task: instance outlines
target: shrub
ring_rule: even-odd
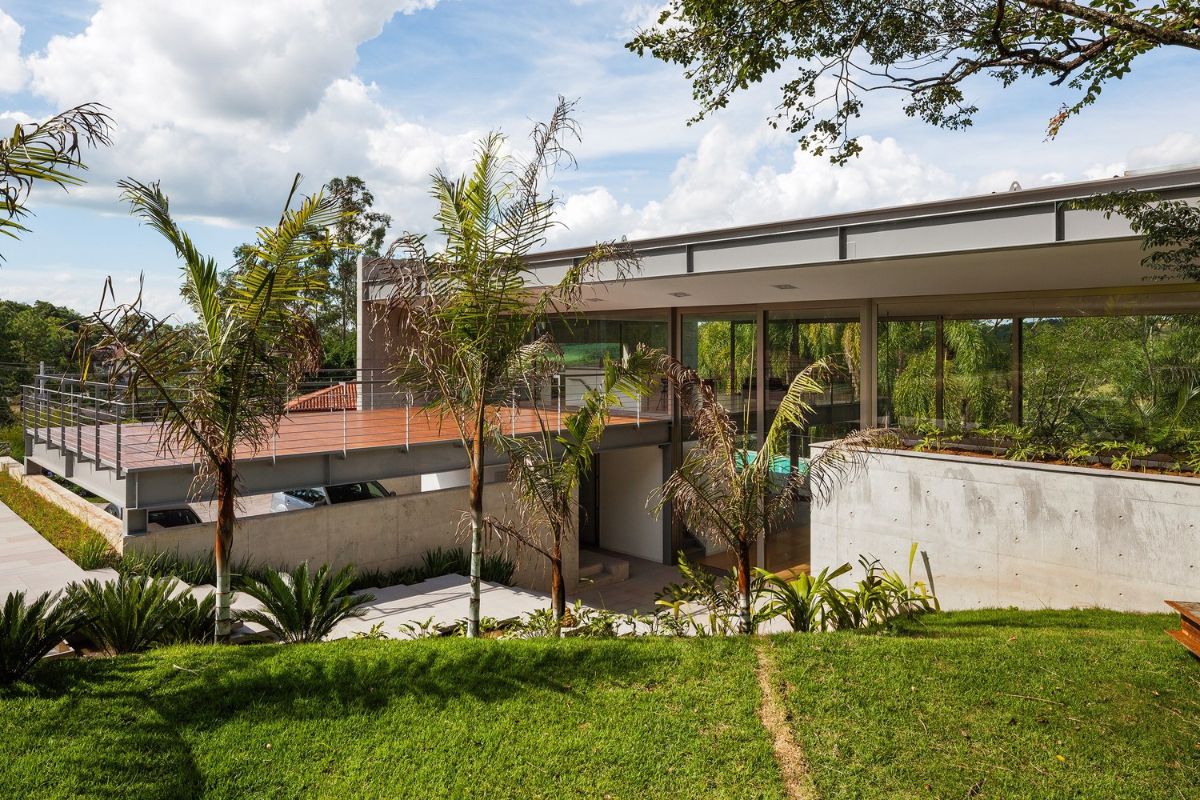
[[[83,570],[93,570],[111,566],[119,560],[109,543],[103,536],[88,537],[80,543],[76,549],[72,560]]]
[[[176,644],[200,644],[214,642],[216,595],[211,591],[203,599],[199,599],[191,591],[184,591],[176,597],[173,618],[164,631],[163,643]]]
[[[485,554],[481,566],[481,579],[493,583],[499,583],[505,585],[511,585],[516,566],[513,562],[498,554]]]
[[[810,632],[818,630],[826,630],[829,622],[829,608],[826,597],[832,591],[836,591],[832,585],[833,580],[851,571],[852,567],[848,562],[831,571],[827,567],[815,576],[802,574],[791,581],[763,570],[758,571],[764,580],[764,593],[771,599],[763,613],[769,618],[781,616],[788,622],[794,632]]]
[[[176,583],[170,579],[122,574],[116,581],[104,582],[92,579],[69,587],[69,596],[87,618],[81,631],[97,648],[110,655],[143,651],[153,646],[169,642],[179,614],[180,604],[172,593]]]
[[[264,609],[242,613],[243,619],[263,625],[283,643],[317,642],[329,634],[337,623],[345,619],[362,615],[361,606],[375,598],[369,594],[349,594],[354,570],[349,565],[331,576],[328,565],[323,565],[314,573],[310,574],[307,563],[302,563],[290,573],[270,572],[261,579],[247,578],[242,590],[263,604]]]
[[[43,593],[27,605],[24,592],[9,593],[0,612],[0,685],[8,685],[23,678],[50,650],[78,629],[82,621],[79,609],[72,603],[60,600],[59,594]]]
[[[423,578],[427,578],[456,573],[465,575],[469,573],[469,558],[462,548],[452,548],[444,549],[439,547],[435,549],[426,551],[422,556],[422,566],[421,571]]]

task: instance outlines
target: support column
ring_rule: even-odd
[[[767,426],[767,392],[769,365],[767,347],[767,335],[768,313],[765,309],[757,313],[755,343],[755,421],[756,448],[761,449],[765,442]],[[766,567],[765,537],[759,537],[756,549],[755,566],[762,568]]]
[[[143,533],[147,532],[148,526],[148,512],[144,509],[137,509],[125,508],[122,512],[122,518],[123,532],[127,535]]]
[[[878,305],[874,299],[864,300],[860,309],[860,373],[859,378],[860,400],[860,424],[861,430],[877,426],[878,408]]]
[[[668,403],[671,415],[670,433],[671,441],[664,455],[664,482],[681,465],[682,457],[683,416],[680,402],[673,386],[668,386]],[[676,555],[683,547],[683,527],[677,521],[669,503],[663,510],[665,547],[664,564],[676,564]],[[679,308],[671,308],[669,312],[668,341],[668,355],[677,360],[683,361],[683,353],[681,315]]]
[[[945,334],[944,318],[940,315],[935,319],[935,409],[934,416],[937,427],[944,430],[946,426],[945,417]]]

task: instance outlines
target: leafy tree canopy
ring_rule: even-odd
[[[1009,86],[1023,76],[1043,79],[1076,92],[1049,120],[1048,131],[1053,137],[1068,118],[1096,101],[1105,83],[1124,77],[1137,57],[1164,46],[1200,49],[1200,1],[1166,0],[1150,3],[1133,0],[1091,0],[1085,4],[1060,0],[670,0],[655,25],[639,31],[627,48],[684,67],[700,109],[693,122],[725,106],[735,93],[786,69],[780,104],[771,124],[799,135],[801,146],[840,164],[862,150],[850,127],[863,110],[867,93],[886,88],[903,94],[905,112],[939,128],[958,129],[969,126],[978,109],[968,96],[970,79],[984,75]]]

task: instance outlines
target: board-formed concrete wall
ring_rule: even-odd
[[[386,570],[419,565],[425,550],[458,546],[469,549],[469,532],[462,522],[462,512],[468,508],[468,489],[456,488],[241,518],[234,537],[233,560],[290,568],[304,560],[314,566],[327,563],[337,568],[350,563],[362,570]],[[174,551],[186,556],[212,553],[215,533],[211,522],[124,536],[124,550]],[[546,560],[530,550],[493,541],[486,544],[484,552],[502,552],[518,566],[513,580],[521,587],[545,590],[550,584]],[[484,488],[485,512],[502,519],[512,515],[508,484],[493,484]],[[578,583],[578,541],[573,538],[564,543],[564,580],[569,590]]]
[[[877,557],[888,567],[904,571],[912,542],[928,554],[937,594],[944,609],[988,607],[1061,608],[1097,606],[1121,610],[1164,611],[1164,599],[1200,599],[1200,480],[936,454],[889,451],[875,455],[865,471],[839,489],[828,503],[813,507],[811,533],[813,569],[855,561],[861,553]],[[919,556],[913,572],[922,580],[926,573]]]

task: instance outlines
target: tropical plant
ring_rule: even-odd
[[[494,406],[505,403],[540,365],[553,344],[538,332],[547,321],[579,306],[583,283],[603,269],[607,279],[627,276],[637,261],[627,246],[617,243],[600,244],[573,263],[558,282],[548,286],[525,261],[528,254],[543,244],[554,223],[555,197],[542,189],[556,167],[573,161],[564,143],[579,135],[572,116],[573,104],[560,98],[550,121],[534,126],[528,161],[506,154],[506,137],[494,131],[479,143],[471,173],[455,180],[439,172],[433,176],[432,194],[437,205],[436,232],[445,238],[445,245],[431,253],[423,235],[406,233],[389,248],[388,259],[376,265],[376,274],[391,290],[389,304],[399,320],[394,357],[395,385],[423,397],[431,414],[449,419],[466,453],[469,476],[471,594],[468,618],[468,636],[478,635],[480,610],[479,586],[484,540],[483,488],[484,452],[503,424]]]
[[[452,548],[444,549],[440,547],[435,549],[426,550],[422,555],[422,564],[420,570],[423,579],[450,574],[466,574],[470,568],[469,560],[462,548]]]
[[[375,596],[368,594],[350,594],[349,588],[353,580],[353,568],[348,565],[332,575],[327,564],[311,574],[306,561],[289,573],[269,572],[261,579],[248,579],[241,591],[262,603],[263,609],[242,612],[243,619],[263,626],[283,643],[316,642],[327,636],[338,623],[346,619],[363,616],[361,606],[372,601]]]
[[[1068,463],[1074,465],[1079,465],[1090,463],[1097,453],[1097,446],[1088,442],[1076,442],[1066,447],[1063,454]]]
[[[832,581],[853,570],[848,562],[836,568],[824,568],[815,577],[805,572],[790,580],[765,570],[756,570],[763,581],[763,591],[770,601],[764,612],[770,618],[782,616],[794,632],[809,632],[827,629],[827,611],[826,596],[834,590]]]
[[[163,642],[167,644],[204,644],[212,641],[212,622],[215,613],[216,595],[210,592],[199,598],[192,592],[183,588],[176,596],[172,619],[164,633]]]
[[[101,536],[97,535],[83,539],[75,549],[72,555],[75,562],[82,570],[89,571],[110,566],[118,559],[109,542]]]
[[[741,631],[749,633],[753,628],[751,601],[751,548],[758,539],[784,523],[796,503],[806,491],[817,502],[824,500],[838,483],[862,468],[871,449],[884,443],[890,435],[883,431],[860,431],[827,443],[818,454],[784,476],[774,471],[776,456],[787,453],[789,434],[805,430],[812,410],[804,397],[820,394],[823,388],[819,378],[828,368],[822,360],[798,372],[780,402],[776,415],[756,453],[752,449],[752,436],[739,431],[710,386],[695,371],[673,360],[667,362],[666,374],[690,419],[697,443],[684,457],[681,465],[650,498],[657,514],[669,505],[676,519],[702,540],[728,547],[736,557]]]
[[[690,617],[690,628],[696,635],[728,635],[734,633],[752,633],[759,622],[767,618],[763,610],[753,608],[763,589],[763,577],[755,572],[748,580],[749,604],[752,610],[749,620],[742,614],[743,607],[739,566],[735,566],[728,575],[715,573],[690,563],[681,551],[676,564],[682,580],[677,583],[670,583],[656,594],[655,605],[677,619],[684,614]]]
[[[72,171],[87,169],[80,152],[83,147],[110,146],[113,122],[105,106],[95,103],[85,103],[57,114],[39,123],[17,124],[10,138],[0,140],[0,201],[3,205],[4,216],[0,217],[0,234],[15,238],[29,230],[18,221],[30,213],[26,206],[29,194],[36,184],[51,184],[65,190],[83,184],[84,180]]]
[[[121,574],[116,580],[107,582],[93,579],[70,585],[68,599],[78,607],[86,619],[81,631],[97,648],[109,655],[139,652],[171,640],[171,627],[177,622],[179,605],[174,595],[177,585],[173,579]]]
[[[397,625],[397,629],[411,639],[421,639],[430,638],[442,635],[440,624],[436,622],[432,616],[422,621],[401,622]]]
[[[916,615],[941,610],[933,591],[924,582],[912,579],[912,570],[918,547],[914,542],[910,549],[907,577],[884,569],[878,559],[860,555],[859,561],[865,576],[850,589],[840,590],[832,586],[823,594],[827,607],[826,614],[833,627],[840,630],[884,626],[899,618],[910,618]]]
[[[351,633],[350,639],[369,640],[386,640],[390,638],[384,629],[385,622],[380,622],[374,623],[368,631],[356,631]]]
[[[59,594],[43,593],[27,604],[25,592],[14,592],[7,595],[0,611],[0,686],[7,686],[22,678],[53,648],[77,630],[83,622],[83,617],[76,605],[68,601],[64,602]]]
[[[300,270],[301,264],[328,246],[326,239],[310,235],[336,223],[342,214],[337,197],[318,194],[303,198],[293,207],[300,178],[297,174],[277,226],[259,228],[257,242],[248,248],[229,284],[223,287],[216,261],[200,253],[193,241],[175,222],[159,185],[126,180],[119,183],[132,211],[170,242],[182,263],[184,298],[199,321],[189,325],[172,325],[143,309],[141,293],[132,303],[109,306],[103,302],[85,327],[99,339],[89,350],[85,370],[102,361],[110,380],[135,398],[147,396],[158,402],[162,448],[192,457],[198,470],[193,490],[214,486],[217,506],[215,554],[215,639],[226,642],[230,636],[231,551],[235,526],[239,455],[266,447],[300,378],[320,364],[320,345],[308,309],[320,284]],[[114,297],[111,277],[105,287],[104,300]]]
[[[508,477],[512,485],[520,521],[516,524],[492,517],[486,519],[490,530],[538,553],[548,561],[551,574],[551,599],[553,612],[561,619],[566,609],[566,593],[563,569],[562,546],[575,533],[579,518],[578,492],[581,483],[590,471],[595,447],[605,432],[613,409],[620,407],[624,398],[638,404],[650,392],[652,379],[661,369],[663,355],[640,344],[620,361],[605,357],[603,377],[599,385],[585,390],[577,408],[562,419],[560,428],[548,420],[540,405],[532,403],[538,428],[532,435],[498,435],[499,448],[509,457]]]

